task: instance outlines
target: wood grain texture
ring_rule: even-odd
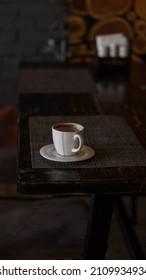
[[[146,4],[144,0],[135,0],[135,9],[138,15],[141,19],[146,20],[146,5],[144,4]]]
[[[103,1],[101,0],[96,1],[92,0],[87,0],[87,10],[88,12],[93,18],[98,19],[102,19],[108,17],[112,17],[116,15],[121,15],[128,11],[132,4],[132,0],[118,0],[114,1],[110,0],[105,0],[103,4]]]
[[[68,37],[71,38],[79,38],[86,34],[85,33],[87,29],[86,21],[82,17],[75,15],[70,15],[72,16],[68,16],[66,20],[66,23],[68,27]]]
[[[119,33],[123,33],[127,38],[131,39],[133,35],[133,32],[131,27],[128,22],[125,19],[118,17],[113,18],[109,19],[111,18],[106,19],[103,21],[98,22],[93,25],[90,30],[88,35],[88,39],[91,41],[94,41],[96,36],[99,35],[106,34]]]
[[[87,14],[86,2],[88,1],[85,0],[70,0],[68,1],[69,9],[72,13],[76,13],[78,15],[82,16],[86,16]]]
[[[138,0],[134,1],[130,0],[120,0],[116,1],[108,0],[104,1],[100,0],[95,1],[93,0],[79,0],[81,1],[74,0],[70,0],[72,7],[70,17],[78,16],[82,22],[82,24],[84,19],[84,24],[82,25],[82,31],[84,26],[86,28],[86,32],[82,32],[82,36],[78,36],[78,32],[76,32],[78,40],[80,40],[80,45],[86,44],[87,49],[86,53],[83,48],[78,51],[78,48],[74,48],[74,50],[69,60],[73,62],[85,62],[92,63],[94,58],[96,55],[96,48],[92,48],[93,43],[95,46],[95,36],[101,34],[122,33],[129,38],[131,47],[130,49],[131,53],[130,52],[131,57],[135,55],[143,60],[145,60],[146,49],[145,44],[146,30],[145,32],[146,18],[146,9],[145,0]],[[75,24],[70,21],[69,29],[74,29]],[[69,35],[68,38],[69,41],[72,45],[71,38],[75,40],[75,36]],[[81,32],[81,28],[79,27],[79,28]],[[70,48],[70,43],[68,47]],[[93,50],[93,52],[89,51]]]

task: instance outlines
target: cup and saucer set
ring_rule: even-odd
[[[58,123],[53,125],[52,128],[52,132],[53,144],[43,146],[40,150],[40,155],[46,159],[54,161],[63,162],[73,162],[86,160],[94,156],[95,155],[95,151],[90,147],[86,145],[84,145],[84,128],[81,124],[66,122],[68,123]]]

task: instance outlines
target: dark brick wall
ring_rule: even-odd
[[[43,49],[48,39],[49,38],[54,36],[53,31],[50,31],[50,27],[52,23],[62,16],[63,11],[49,0],[0,0],[0,107],[4,106],[8,104],[17,102],[17,81],[19,65],[20,61],[38,61],[51,60],[53,59],[52,55],[48,54],[44,54]]]

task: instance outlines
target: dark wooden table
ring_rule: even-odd
[[[19,93],[19,105],[20,113],[19,117],[18,142],[18,192],[21,194],[38,194],[81,195],[91,195],[92,199],[91,211],[89,221],[82,259],[104,259],[107,249],[108,237],[113,209],[115,204],[120,214],[119,219],[125,217],[122,221],[124,228],[128,229],[128,240],[132,258],[145,258],[134,233],[129,225],[129,221],[120,199],[122,194],[129,194],[133,197],[140,194],[144,195],[146,192],[146,100],[146,69],[145,65],[132,62],[129,75],[125,77],[118,72],[111,73],[99,79],[96,74],[96,68],[92,66],[81,65],[57,64],[22,64],[20,70],[18,89]],[[90,166],[90,160],[82,166],[82,163],[72,167],[64,166],[46,166],[47,160],[41,158],[42,162],[37,165],[32,167],[32,137],[30,129],[30,119],[37,120],[45,118],[53,120],[67,118],[69,115],[72,120],[77,120],[81,117],[84,121],[86,130],[86,120],[95,119],[98,124],[98,117],[103,117],[104,120],[110,119],[110,124],[112,127],[112,117],[124,120],[134,140],[133,150],[130,150],[132,144],[128,142],[129,133],[127,136],[126,144],[129,148],[127,156],[131,161],[126,164],[125,157],[122,165],[120,162],[116,163],[103,164],[97,161]],[[137,155],[133,158],[135,151],[144,157],[134,161]],[[98,143],[98,138],[90,135],[96,147]],[[124,146],[122,136],[118,135],[123,149]],[[97,131],[97,127],[92,122],[92,129]],[[135,248],[133,255],[133,244]],[[113,129],[112,136],[115,134]],[[96,154],[100,151],[95,150]],[[116,158],[118,153],[116,149]],[[102,151],[100,155],[102,159]]]

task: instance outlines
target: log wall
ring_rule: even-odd
[[[70,61],[75,62],[92,62],[93,58],[96,54],[95,41],[95,36],[101,34],[122,33],[128,37],[130,41],[131,45],[131,56],[135,59],[139,61],[143,60],[146,56],[146,0],[90,0],[69,0],[69,15],[67,19],[68,33],[68,44],[71,55]]]

